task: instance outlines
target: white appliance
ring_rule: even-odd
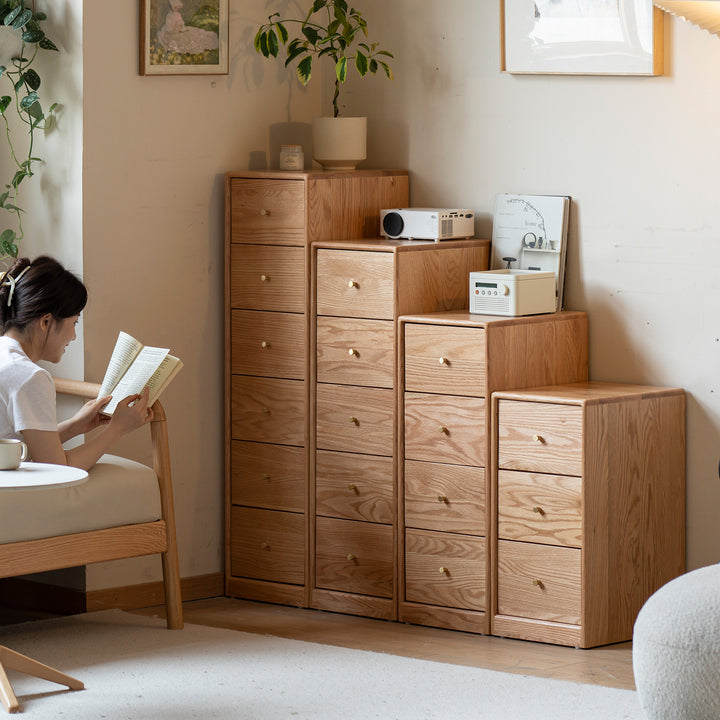
[[[554,272],[508,269],[473,272],[469,274],[469,313],[511,316],[520,316],[556,312],[556,276]]]
[[[466,238],[472,237],[474,233],[474,214],[471,210],[455,209],[427,208],[398,208],[381,210],[380,216],[381,234],[389,238],[424,239],[440,240]]]

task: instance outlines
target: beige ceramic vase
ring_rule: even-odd
[[[320,117],[314,119],[312,127],[313,141],[313,159],[317,162],[326,170],[354,170],[357,164],[367,157],[367,117]]]

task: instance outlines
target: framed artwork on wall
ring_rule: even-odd
[[[501,26],[502,70],[510,73],[525,74],[632,75],[663,75],[663,12],[652,5],[652,0],[501,0]]]
[[[229,0],[140,0],[140,75],[203,75],[228,73],[228,10]]]

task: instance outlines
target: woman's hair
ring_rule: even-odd
[[[33,321],[49,313],[58,321],[81,313],[87,302],[87,290],[81,281],[54,259],[48,256],[41,256],[32,261],[27,258],[18,258],[0,281],[0,326],[3,334],[14,327],[22,332]]]

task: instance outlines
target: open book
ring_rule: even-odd
[[[98,397],[112,394],[113,398],[103,410],[103,414],[112,415],[119,403],[128,396],[141,393],[145,387],[149,387],[149,405],[155,401],[183,366],[179,359],[169,354],[169,349],[144,346],[129,334],[121,331],[119,335],[105,374]]]

